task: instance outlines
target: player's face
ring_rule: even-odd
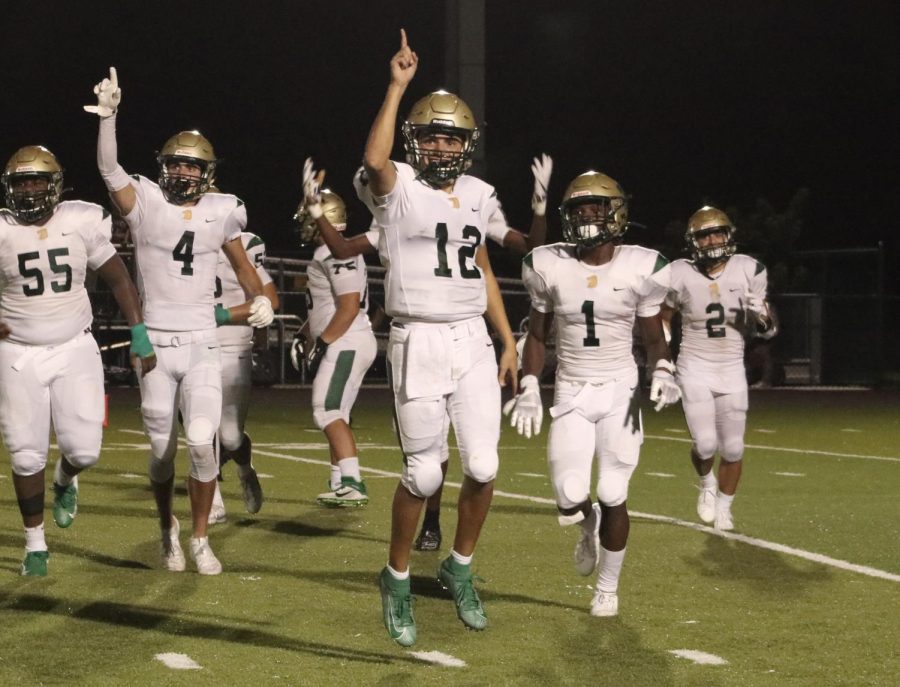
[[[700,248],[705,248],[723,246],[728,242],[728,232],[723,228],[717,228],[697,233],[697,243]]]
[[[462,137],[455,135],[430,132],[426,131],[421,134],[417,140],[420,148],[423,153],[425,163],[429,164],[441,161],[445,153],[452,154],[457,154],[462,153],[465,143]]]
[[[171,176],[178,176],[196,179],[200,178],[203,170],[200,166],[192,163],[180,160],[171,160],[166,165],[166,171]]]
[[[605,222],[609,214],[609,202],[587,202],[575,206],[572,210],[572,215],[577,224],[597,224]]]
[[[19,194],[23,194],[42,193],[48,191],[50,182],[48,178],[41,176],[26,176],[17,178],[12,181],[12,188],[14,193]]]

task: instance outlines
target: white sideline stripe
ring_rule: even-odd
[[[754,431],[758,433],[769,434],[775,434],[776,430],[762,428],[758,428],[754,430]]]
[[[416,658],[427,662],[436,664],[447,667],[451,667],[462,668],[467,666],[465,661],[439,651],[410,651],[409,654]]]
[[[780,476],[793,477],[806,477],[805,473],[785,472],[773,472],[772,474]]]
[[[860,433],[864,430],[853,428],[844,428],[840,430],[843,432],[856,433]]]
[[[518,476],[530,477],[537,478],[545,478],[548,476],[545,474],[525,472],[521,472],[519,473],[514,473]]]
[[[820,455],[847,458],[856,458],[885,461],[894,462],[900,462],[900,457],[870,455],[814,450],[762,445],[745,444],[745,448],[759,449],[766,450],[801,454]],[[688,443],[692,443],[692,439],[687,438],[671,437],[659,435],[649,435],[645,434],[643,438]]]
[[[658,472],[646,472],[645,474],[652,476],[655,476],[665,478],[672,478],[676,476],[676,475],[670,473]]]
[[[812,562],[895,582],[900,582],[900,575],[792,547],[740,534],[718,530],[704,525],[667,516],[633,511],[628,511],[631,516],[683,527],[701,532],[765,549],[805,559]],[[555,506],[555,501],[548,498],[495,490],[493,495],[512,499]],[[330,461],[326,461],[264,451],[257,451],[261,455],[297,462],[326,466],[330,466]],[[378,475],[399,478],[400,473],[361,466],[361,471]],[[445,486],[461,488],[461,483],[446,481]]]
[[[203,668],[186,654],[174,653],[161,653],[155,655],[154,658],[170,668],[178,670],[196,670]]]
[[[706,665],[727,665],[728,661],[716,655],[696,650],[682,649],[677,650],[669,650],[670,653],[678,657],[690,660],[697,664]]]

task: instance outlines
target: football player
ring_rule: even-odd
[[[225,252],[220,249],[217,263],[214,295],[222,371],[222,413],[216,443],[220,467],[230,460],[234,461],[240,482],[245,509],[252,514],[259,512],[263,502],[263,494],[257,473],[252,464],[252,444],[250,436],[245,432],[251,389],[252,350],[254,345],[254,328],[243,323],[249,314],[244,291]],[[263,292],[276,310],[279,306],[279,298],[274,284],[264,265],[266,250],[264,241],[257,235],[244,231],[241,235],[241,242],[263,285]],[[211,510],[208,520],[210,524],[225,522],[227,515],[217,479]],[[256,330],[261,334],[265,335],[265,330]]]
[[[532,199],[533,216],[530,232],[526,235],[508,226],[499,201],[495,206],[486,228],[486,237],[513,252],[523,256],[537,246],[543,245],[546,235],[546,200],[552,168],[552,158],[546,154],[534,158],[531,169],[534,177],[534,189]],[[356,255],[377,252],[380,236],[378,225],[374,220],[369,231],[362,235],[346,239],[336,232],[332,233],[327,227],[321,234],[335,256],[346,259]],[[443,479],[436,492],[427,498],[421,529],[414,542],[414,549],[422,551],[433,551],[440,548],[442,541],[442,532],[440,524],[440,509],[443,487]],[[445,427],[445,439],[441,450],[442,460],[441,467],[444,477],[448,469],[449,449],[447,441],[450,424],[448,417]],[[517,352],[524,344],[524,337],[517,343]]]
[[[124,265],[111,243],[111,214],[98,205],[79,201],[62,201],[63,170],[53,153],[42,146],[26,146],[13,153],[1,177],[7,208],[0,210],[0,344],[0,431],[11,458],[14,486],[25,529],[26,553],[21,569],[22,576],[46,576],[49,555],[44,533],[45,468],[48,456],[51,419],[61,454],[53,477],[53,518],[60,528],[70,527],[77,512],[78,474],[98,462],[104,416],[104,380],[99,348],[91,335],[92,309],[84,283],[88,269],[95,270],[109,286],[131,329],[131,358],[139,377],[153,370],[157,360],[142,319],[138,294]]]
[[[725,212],[706,205],[689,218],[685,239],[692,259],[678,259],[671,265],[671,287],[662,313],[667,324],[675,312],[680,313],[682,338],[678,361],[677,381],[683,391],[683,410],[692,437],[691,460],[699,478],[698,515],[703,522],[725,531],[735,528],[731,507],[741,474],[748,396],[744,359],[745,337],[750,334],[769,339],[776,333],[775,321],[766,302],[767,272],[763,265],[751,257],[736,253],[735,228]],[[720,457],[718,477],[713,469],[717,451]]]
[[[328,491],[317,496],[318,504],[334,507],[365,506],[368,502],[367,490],[361,475],[357,447],[349,424],[351,411],[366,372],[375,360],[377,344],[368,316],[367,270],[361,254],[349,259],[335,259],[322,239],[320,227],[325,226],[332,231],[341,232],[346,229],[347,215],[344,202],[336,193],[319,187],[324,176],[314,174],[311,160],[307,160],[304,172],[305,199],[298,210],[302,243],[317,245],[312,260],[307,269],[307,307],[309,318],[303,329],[304,336],[295,339],[291,357],[293,365],[299,371],[305,357],[309,374],[313,376],[312,401],[314,422],[326,435],[331,449],[331,467]]]
[[[160,363],[155,370],[141,379],[142,415],[151,446],[149,474],[159,515],[162,565],[170,571],[184,571],[186,562],[179,541],[179,525],[172,513],[174,462],[177,446],[177,408],[182,407],[191,468],[188,482],[192,516],[191,554],[201,575],[218,575],[223,568],[208,544],[207,527],[218,471],[213,441],[222,413],[222,378],[213,296],[219,251],[223,249],[243,290],[252,300],[247,321],[253,327],[266,327],[275,315],[257,272],[247,258],[240,236],[246,225],[246,210],[242,202],[231,194],[207,193],[215,178],[216,158],[211,143],[196,131],[180,132],[165,142],[158,156],[159,174],[157,183],[138,175],[130,178],[118,162],[115,132],[116,112],[122,98],[114,67],[109,76],[94,88],[99,103],[84,108],[99,115],[98,166],[111,197],[131,229],[145,320]]]
[[[458,616],[468,629],[482,630],[487,626],[487,617],[474,586],[471,565],[480,531],[489,509],[499,462],[497,448],[500,430],[500,389],[507,379],[515,386],[516,362],[515,343],[482,239],[498,202],[493,187],[466,173],[480,135],[471,110],[457,96],[440,90],[416,101],[402,128],[408,163],[394,162],[390,159],[400,101],[416,70],[418,58],[408,45],[405,32],[401,30],[401,46],[390,62],[391,76],[386,95],[368,136],[362,167],[354,181],[357,192],[380,226],[379,249],[385,269],[386,313],[393,318],[387,354],[394,395],[396,424],[404,457],[401,480],[394,494],[389,561],[379,576],[384,622],[391,638],[406,647],[416,641],[416,626],[411,607],[409,556],[423,503],[442,484],[441,455],[445,418],[449,413],[459,445],[464,475],[459,501],[457,530],[451,554],[439,565],[438,578],[454,597]],[[484,319],[485,313],[504,343],[499,367]]]
[[[592,616],[615,616],[618,612],[617,588],[630,526],[626,502],[630,478],[637,464],[643,436],[639,399],[638,371],[632,354],[633,328],[636,320],[649,358],[655,365],[650,395],[658,410],[678,400],[679,392],[658,312],[669,285],[669,262],[655,250],[620,244],[627,227],[628,201],[618,182],[593,170],[574,178],[565,192],[560,210],[565,242],[534,249],[523,261],[523,279],[531,298],[528,338],[523,351],[521,393],[507,404],[513,426],[526,438],[540,433],[543,411],[538,376],[543,371],[547,336],[555,320],[558,363],[548,442],[549,467],[561,525],[579,524],[580,532],[574,555],[576,572],[587,577],[599,567],[596,591],[591,604]],[[591,505],[591,476],[595,455],[599,464],[596,505]]]

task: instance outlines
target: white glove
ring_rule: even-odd
[[[86,105],[83,109],[87,112],[96,114],[102,118],[108,117],[116,113],[117,108],[121,101],[122,93],[118,85],[117,73],[115,67],[110,67],[109,77],[104,79],[94,87],[93,91],[97,96],[98,103],[96,106],[92,105]]]
[[[304,200],[306,208],[310,215],[314,220],[322,216],[323,212],[321,204],[321,198],[318,174],[314,167],[312,157],[307,157],[304,163],[303,172],[303,184]]]
[[[764,299],[758,295],[749,292],[744,294],[744,310],[757,322],[763,322],[768,319],[768,309]]]
[[[534,190],[532,200],[532,208],[534,213],[541,216],[545,215],[546,211],[547,192],[552,171],[553,162],[551,157],[547,154],[543,154],[539,157],[535,157],[532,166],[532,170],[534,177]]]
[[[298,372],[302,371],[303,361],[306,355],[307,340],[298,331],[293,338],[290,350],[290,358],[292,366]]]
[[[246,322],[253,327],[260,328],[268,326],[274,320],[274,312],[271,302],[267,296],[260,295],[255,297],[250,307],[250,314]]]
[[[504,415],[510,415],[510,425],[516,428],[517,433],[531,439],[532,434],[539,435],[541,427],[543,412],[538,379],[535,375],[527,375],[520,381],[520,393],[504,405],[503,410]]]
[[[681,399],[682,393],[674,378],[675,367],[671,362],[661,358],[657,363],[656,367],[652,375],[652,379],[650,393],[650,401],[656,403],[654,408],[657,412],[667,406],[675,403]]]

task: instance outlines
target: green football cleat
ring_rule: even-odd
[[[47,576],[48,572],[48,565],[49,551],[34,551],[27,552],[21,568],[21,576],[36,576],[40,577]]]
[[[68,528],[72,523],[77,513],[77,502],[78,490],[77,481],[73,481],[69,486],[63,486],[53,483],[54,498],[53,507],[53,517],[57,526],[61,528]]]
[[[488,621],[482,603],[474,587],[474,580],[470,566],[457,564],[451,557],[445,559],[441,564],[438,570],[438,581],[443,587],[451,592],[456,604],[458,616],[467,628],[479,631],[486,628]]]
[[[381,595],[384,624],[392,640],[403,646],[412,646],[416,640],[416,626],[412,611],[412,601],[409,577],[405,580],[397,580],[385,566],[379,577],[379,583]]]
[[[321,505],[332,507],[357,507],[367,505],[368,501],[367,489],[363,481],[357,481],[349,477],[341,477],[341,485],[332,492],[321,494],[317,497],[317,502]]]

